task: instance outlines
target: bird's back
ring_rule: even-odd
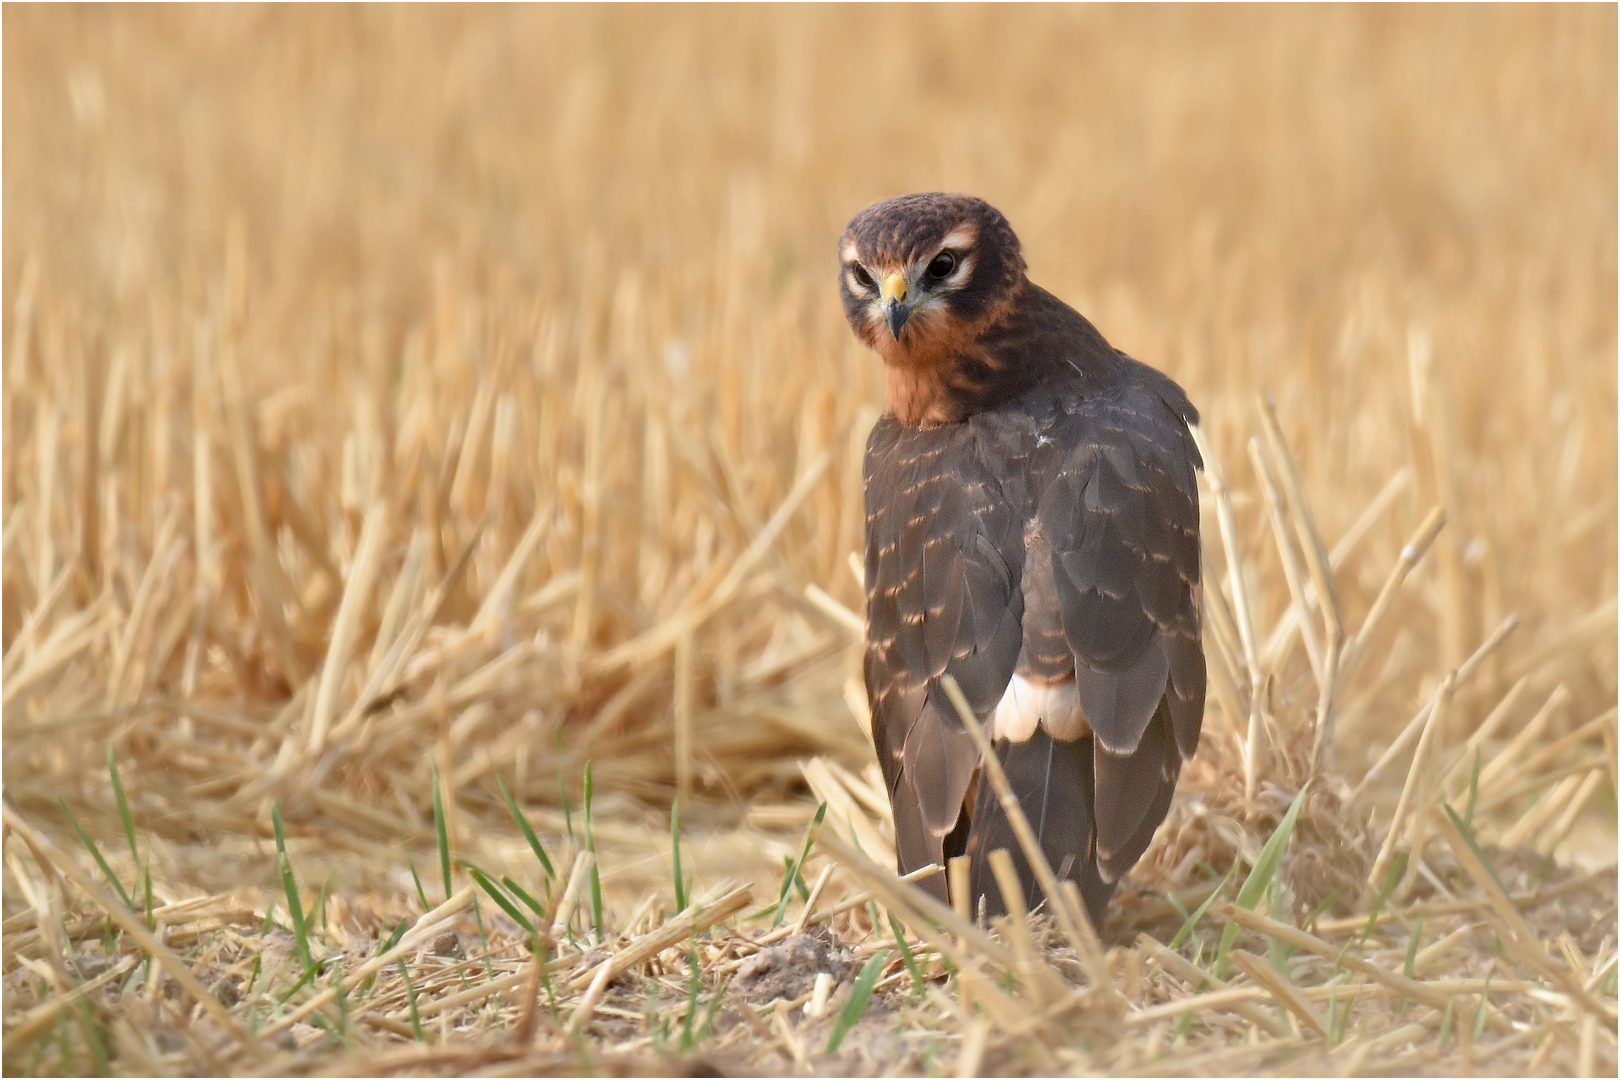
[[[993,913],[1003,904],[986,857],[998,847],[1010,848],[1031,904],[1042,894],[939,679],[951,673],[994,738],[999,758],[1055,872],[1077,881],[1094,918],[1100,919],[1117,877],[1138,860],[1167,811],[1183,757],[1195,748],[1202,709],[1202,663],[1191,591],[1198,579],[1195,452],[1186,428],[1197,416],[1175,383],[1152,369],[1119,355],[1108,379],[1064,378],[1058,370],[1021,394],[955,424],[910,428],[887,416],[873,428],[866,459],[868,635],[866,667],[878,753],[895,809],[900,870],[905,872],[961,854],[973,856],[973,891]],[[1098,683],[1083,720],[1041,715],[1079,701],[1090,683]],[[1100,728],[1119,754],[1099,745],[1091,727]],[[1187,693],[1177,702],[1172,660]]]

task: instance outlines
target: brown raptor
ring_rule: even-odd
[[[1167,812],[1182,764],[1197,748],[1204,707],[1205,663],[1200,641],[1199,455],[1189,430],[1198,414],[1173,380],[1114,349],[1084,317],[1027,278],[1020,243],[1002,214],[981,200],[961,195],[919,194],[883,201],[856,214],[840,241],[842,299],[849,324],[885,364],[886,410],[869,437],[865,461],[866,677],[877,753],[893,806],[899,867],[903,873],[962,854],[972,856],[972,908],[1003,909],[986,856],[997,847],[1011,850],[1031,906],[1043,897],[998,801],[980,777],[981,759],[940,683],[953,675],[987,732],[1054,871],[1077,882],[1093,922],[1100,924],[1118,879],[1140,858]],[[929,886],[944,897],[942,875]]]

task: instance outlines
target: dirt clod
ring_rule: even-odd
[[[856,966],[854,954],[840,943],[805,934],[799,934],[767,947],[743,963],[732,985],[733,990],[753,1002],[765,1003],[776,999],[793,1000],[812,991],[817,974],[828,973],[837,984],[849,978]]]

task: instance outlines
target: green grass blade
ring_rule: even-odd
[[[1421,943],[1424,926],[1424,915],[1420,912],[1416,917],[1415,923],[1411,933],[1402,971],[1408,980],[1415,980],[1415,962]]]
[[[528,822],[518,806],[515,797],[499,772],[496,772],[496,779],[504,800],[512,817],[517,824],[531,850],[541,864],[548,882],[555,879],[555,869],[539,838]]]
[[[681,850],[681,837],[678,798],[671,803],[671,835],[675,904],[677,912],[684,911],[688,905],[688,898],[683,877]]]
[[[452,862],[439,772],[435,761],[431,768],[434,816],[434,822],[446,900],[448,901],[453,894]]]
[[[1482,748],[1476,747],[1474,759],[1472,767],[1467,801],[1464,815],[1464,819],[1471,827],[1476,807],[1482,759]]]
[[[878,927],[882,926],[882,921],[879,916],[876,901],[868,899],[865,904],[865,909],[869,918],[869,925],[873,928],[872,932],[875,936]]]
[[[577,841],[573,825],[571,802],[571,796],[565,779],[559,769],[559,778],[560,804],[564,818],[565,830],[571,842]],[[562,750],[561,739],[561,729],[559,725],[558,734],[557,749],[560,755]]]
[[[1354,998],[1344,1001],[1341,1006],[1337,997],[1339,986],[1336,982],[1331,988],[1328,1006],[1329,1048],[1335,1048],[1344,1042],[1348,1030]]]
[[[409,920],[402,918],[398,923],[386,941],[381,943],[373,955],[380,956],[385,954],[396,946],[403,937],[409,926]],[[373,972],[364,979],[357,988],[355,993],[356,999],[363,1000],[368,996],[376,981],[377,975]]]
[[[1255,909],[1273,880],[1286,851],[1299,814],[1311,784],[1308,779],[1295,797],[1289,808],[1264,846],[1239,891],[1235,902],[1238,906],[1251,910]],[[1229,920],[1223,931],[1212,971],[1219,977],[1224,976],[1229,952],[1238,935],[1239,925]]]
[[[689,947],[688,968],[689,978],[687,1006],[683,1020],[683,1027],[680,1048],[683,1052],[689,1052],[696,1047],[696,1017],[701,989],[701,968],[696,945],[694,941]]]
[[[62,1009],[57,1012],[54,1028],[59,1047],[60,1061],[59,1067],[64,1075],[67,1071],[67,1064],[75,1057],[67,1026],[69,1019],[68,1010]]]
[[[153,884],[149,856],[141,871],[141,878],[144,894],[144,906],[145,920],[149,930],[155,929],[155,906]]]
[[[478,897],[474,893],[472,906],[473,914],[481,945],[481,950],[486,970],[487,977],[492,980],[497,977],[493,966],[492,953],[484,922],[481,913],[481,905]]]
[[[503,876],[500,883],[514,896],[538,916],[544,917],[546,913],[545,907],[509,876]]]
[[[550,972],[550,955],[543,936],[538,935],[532,940],[533,952],[539,965],[542,985],[546,995],[550,1014],[555,1021],[561,1024],[561,1014]]]
[[[1172,950],[1176,950],[1196,928],[1199,923],[1210,908],[1225,891],[1231,879],[1233,871],[1230,871],[1222,878],[1217,886],[1206,899],[1189,915],[1185,918],[1181,927],[1173,937],[1167,947]]]
[[[783,921],[787,910],[787,901],[796,881],[800,880],[800,868],[808,857],[827,810],[827,802],[821,802],[810,825],[807,829],[799,857],[788,865],[777,902],[772,929],[779,927]]]
[[[347,1047],[351,1042],[349,999],[344,986],[344,975],[342,965],[338,963],[333,965],[332,977],[333,981],[334,1000],[338,1010],[338,1020],[336,1034],[342,1045]]]
[[[432,909],[432,905],[428,901],[422,881],[414,863],[414,860],[407,851],[406,855],[408,868],[412,877],[415,890],[424,913]]]
[[[1333,890],[1310,912],[1300,927],[1308,933],[1312,932],[1316,921],[1331,908],[1337,902],[1339,895],[1338,890]]]
[[[660,1056],[664,1055],[667,1038],[667,1023],[658,1007],[662,984],[656,978],[648,977],[645,982],[644,1021],[647,1033],[651,1039],[654,1053]]]
[[[423,1045],[427,1042],[419,1011],[416,991],[405,961],[401,959],[398,963],[398,969],[406,990],[409,1015],[411,1026],[415,1040]]]
[[[1289,945],[1273,936],[1267,935],[1266,942],[1268,958],[1278,973],[1290,981],[1288,962],[1295,950],[1294,946]],[[1271,888],[1265,894],[1269,897],[1269,914],[1272,919],[1285,924],[1288,920],[1287,905],[1280,889]]]
[[[1408,855],[1406,851],[1400,849],[1395,856],[1369,912],[1368,919],[1357,943],[1364,943],[1378,923],[1382,911],[1395,886],[1401,879],[1405,871]]]
[[[323,936],[327,935],[329,928],[328,924],[327,909],[331,880],[329,876],[323,883],[317,899],[316,910],[316,918],[313,924]]]
[[[696,1038],[700,1041],[709,1036],[713,1033],[714,1021],[725,998],[727,989],[727,985],[720,985],[712,993],[704,1010],[702,1019],[698,1026]]]
[[[396,947],[408,930],[410,924],[408,919],[402,917],[380,950],[379,955],[384,954]]]
[[[1487,856],[1469,824],[1461,818],[1449,804],[1442,802],[1442,808],[1458,831],[1469,848],[1485,869],[1504,898],[1510,898],[1511,894],[1496,871],[1492,862]]]
[[[593,855],[590,872],[589,886],[594,932],[598,942],[607,941],[607,934],[604,923],[602,894],[600,874],[600,859],[594,858],[597,854],[592,815],[593,795],[593,763],[587,759],[584,768],[584,824],[587,848]]]
[[[89,1052],[93,1061],[96,1075],[104,1077],[113,1075],[105,1038],[89,1001],[81,997],[78,1003],[79,1022]]]
[[[826,1050],[828,1054],[836,1053],[844,1038],[859,1020],[867,1005],[878,978],[888,958],[889,950],[881,949],[866,962],[851,988],[850,996],[840,1011],[831,1031]]]
[[[908,943],[900,923],[893,913],[889,913],[888,920],[895,941],[912,981],[913,997],[921,999],[926,991],[925,981],[920,968]]]
[[[252,995],[257,985],[257,981],[262,972],[263,953],[255,953],[253,957],[253,963],[250,969],[249,978],[243,995],[244,999]]]
[[[324,959],[312,962],[304,968],[300,976],[292,985],[277,996],[277,1000],[283,1004],[290,1000],[294,994],[315,979],[325,962]],[[320,1013],[314,1013],[311,1018],[311,1022],[324,1027],[326,1023]]]
[[[271,892],[263,921],[261,925],[260,934],[261,937],[266,937],[275,926],[273,915],[276,898],[275,893]]]
[[[134,865],[140,866],[140,859],[133,819],[125,789],[118,770],[113,746],[109,745],[106,756],[107,766],[118,810]]]
[[[272,820],[277,851],[277,863],[282,885],[289,907],[298,955],[301,963],[307,971],[315,966],[309,943],[309,929],[289,857],[286,850],[284,824],[279,801],[272,803]]]
[[[134,892],[143,896],[146,922],[149,929],[155,927],[154,907],[149,863],[143,861],[138,847],[135,826],[127,794],[117,767],[114,749],[110,743],[107,749],[107,765],[116,804],[136,872],[136,878],[132,887]]]
[[[464,864],[469,874],[474,880],[509,917],[531,935],[536,932],[535,927],[531,920],[524,916],[518,908],[490,878],[481,870],[468,864]]]
[[[93,838],[89,835],[63,798],[59,797],[57,801],[79,838],[117,893],[124,904],[132,910],[137,910],[125,888],[115,874]]]

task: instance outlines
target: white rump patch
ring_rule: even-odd
[[[1054,738],[1065,741],[1073,741],[1089,733],[1089,728],[1081,712],[1076,682],[1072,679],[1054,683],[1033,682],[1015,673],[995,711],[989,734],[991,738],[1004,738],[1014,742],[1026,742],[1040,725]]]

